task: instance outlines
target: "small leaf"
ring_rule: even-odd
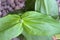
[[[5,30],[1,32],[0,33],[0,40],[11,40],[11,39],[16,37],[20,35],[22,33],[23,29],[21,24],[19,23],[15,25],[10,28]]]
[[[57,33],[60,27],[59,26],[59,22],[58,22],[51,17],[50,16],[39,13],[38,12],[30,11],[31,12],[27,12],[22,16],[23,22],[23,27],[25,32],[29,34],[36,35],[47,36],[45,35],[51,36]],[[59,28],[58,29],[58,27],[59,27]]]
[[[27,40],[52,40],[52,37],[44,36],[36,36],[30,35],[24,32],[23,33],[23,34],[26,39]]]
[[[0,31],[2,31],[11,27],[11,26],[16,24],[19,23],[20,17],[17,15],[8,15],[8,16],[1,18],[0,19]]]
[[[44,14],[46,13],[47,15],[54,16],[58,16],[58,5],[56,1],[57,0],[36,0],[35,6],[35,10]]]

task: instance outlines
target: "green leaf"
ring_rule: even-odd
[[[0,40],[11,40],[11,39],[16,37],[20,35],[21,34],[23,30],[22,25],[23,24],[19,23],[15,25],[10,28],[0,32]]]
[[[2,18],[0,18],[0,32],[5,30],[9,28],[11,28],[11,26],[16,24],[19,23],[20,17],[17,15],[9,15],[7,16],[6,16]]]
[[[35,5],[35,11],[40,12],[41,12],[41,0],[36,0]]]
[[[37,11],[45,14],[46,12],[47,15],[54,16],[58,16],[58,5],[56,1],[57,0],[48,0],[50,1],[46,0],[36,0],[35,7],[36,12]]]
[[[32,35],[41,35],[41,36],[45,36],[48,35],[48,36],[51,36],[55,34],[58,32],[58,29],[60,28],[59,26],[59,22],[56,21],[56,20],[54,20],[53,18],[47,15],[41,14],[42,13],[34,12],[34,11],[26,12],[25,14],[23,14],[22,19],[23,19],[23,27],[25,32],[29,34],[32,34]],[[59,28],[58,28],[59,27]]]
[[[24,32],[23,33],[23,34],[26,39],[27,40],[52,40],[52,37],[44,36],[36,36],[30,35]]]

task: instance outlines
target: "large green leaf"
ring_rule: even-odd
[[[11,26],[16,24],[19,23],[20,17],[17,15],[8,15],[8,16],[1,18],[0,19],[0,32],[11,27]]]
[[[44,36],[36,36],[30,35],[24,32],[23,33],[23,34],[26,39],[27,40],[52,40],[52,37]]]
[[[0,40],[11,40],[11,39],[16,37],[20,35],[21,34],[23,30],[22,25],[23,24],[19,23],[15,25],[10,28],[0,32]]]
[[[37,11],[45,14],[45,13],[52,16],[57,16],[58,14],[58,5],[56,1],[57,0],[36,0],[35,7],[36,12]]]
[[[46,35],[51,36],[57,33],[58,32],[60,27],[59,26],[59,22],[58,22],[52,18],[50,16],[39,13],[38,12],[30,11],[31,12],[26,12],[26,13],[22,15],[23,23],[23,27],[25,32],[33,35],[37,35],[46,36]],[[58,27],[59,27],[59,28],[58,29]]]

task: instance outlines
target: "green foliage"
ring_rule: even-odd
[[[0,19],[0,40],[10,40],[12,38],[17,36],[21,34],[22,30],[22,28],[19,22],[20,20],[20,16],[16,15],[8,15],[8,16],[1,18]],[[18,23],[19,23],[19,24],[18,25]]]
[[[19,14],[21,12],[17,10],[16,12],[12,12],[13,14],[10,15],[10,14],[2,18],[0,18],[0,40],[11,40],[12,38],[19,36],[20,34],[23,34],[25,36],[26,40],[52,40],[52,37],[53,35],[60,33],[59,29],[60,30],[60,24],[59,21],[58,21],[50,16],[52,16],[55,17],[58,16],[58,7],[57,4],[55,0],[26,0],[26,6],[24,11],[26,11],[25,13],[23,12],[21,13],[21,15]],[[17,14],[15,15],[14,13],[18,13],[18,15]],[[35,11],[31,11],[34,10],[35,7]],[[28,11],[29,9],[30,11]],[[24,13],[23,15],[22,13]],[[28,12],[27,11],[28,11]]]
[[[16,37],[22,33],[23,29],[21,24],[19,23],[15,25],[10,27],[10,28],[0,32],[0,40],[10,40],[15,37]],[[2,29],[3,29],[3,28],[2,27]]]
[[[23,33],[23,34],[26,39],[27,40],[52,40],[52,37],[48,36],[50,37],[46,36],[38,36],[30,35],[24,32]]]
[[[59,27],[59,22],[54,19],[51,16],[45,15],[41,13],[39,13],[34,11],[30,11],[23,14],[22,16],[19,16],[19,15],[8,15],[8,16],[1,18],[1,23],[3,26],[0,27],[2,29],[0,33],[0,40],[7,40],[13,38],[17,36],[23,32],[23,29],[26,33],[30,35],[36,35],[36,36],[52,36],[58,33],[59,32],[58,30],[60,29],[58,27]],[[6,19],[6,21],[2,21]],[[20,18],[22,18],[20,19]],[[2,19],[4,19],[2,20]],[[6,23],[8,23],[6,24]],[[4,26],[4,25],[6,25]],[[9,25],[11,25],[9,26]],[[5,38],[3,39],[3,38]],[[8,18],[8,19],[7,19]],[[4,24],[3,24],[4,23]],[[34,36],[33,36],[34,37]]]
[[[13,25],[17,24],[19,22],[20,18],[18,15],[8,15],[8,16],[1,18],[0,19],[0,31],[2,31],[9,28]]]
[[[39,13],[38,12],[30,11],[31,12],[26,12],[25,15],[24,13],[22,17],[23,21],[23,25],[24,31],[30,34],[34,35],[47,36],[45,35],[50,36],[51,36],[58,32],[57,25],[59,28],[58,24],[59,25],[58,21],[55,20],[51,17],[50,16]]]
[[[52,16],[58,16],[58,5],[56,1],[57,0],[48,0],[50,1],[46,0],[36,0],[35,5],[35,10],[42,13]]]

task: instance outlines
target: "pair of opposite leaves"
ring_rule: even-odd
[[[5,17],[1,18],[0,19],[0,40],[10,40],[12,38],[16,37],[22,33],[24,31],[29,34],[33,35],[37,35],[40,36],[38,35],[43,36],[50,36],[54,35],[58,33],[60,33],[59,31],[60,29],[59,30],[60,26],[59,28],[60,24],[59,26],[60,23],[56,20],[51,17],[52,16],[45,15],[34,11],[30,11],[25,13],[20,17],[19,15],[9,15]],[[22,18],[22,19],[21,20],[21,18]]]

